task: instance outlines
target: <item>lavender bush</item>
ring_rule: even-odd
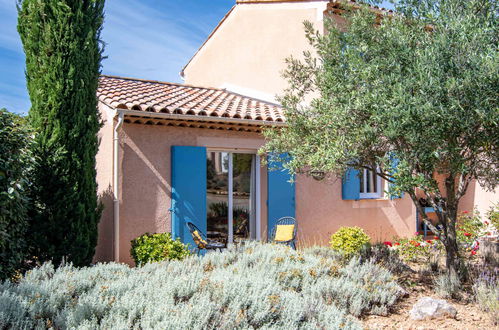
[[[498,287],[499,279],[499,268],[493,269],[486,269],[482,271],[475,282],[473,286],[473,290],[477,301],[481,309],[486,312],[490,315],[495,325],[499,325],[499,285]]]
[[[361,325],[355,317],[364,314],[385,314],[403,292],[393,279],[389,272],[370,262],[360,263],[359,259],[353,259],[346,265],[341,264],[335,254],[323,249],[313,249],[297,252],[281,246],[252,243],[243,247],[230,249],[222,253],[210,253],[203,257],[192,256],[180,261],[171,261],[149,264],[139,268],[131,268],[125,265],[113,263],[80,268],[65,264],[56,270],[49,262],[28,273],[18,284],[6,282],[0,285],[0,328],[75,328],[84,329],[107,328],[146,329],[150,328],[173,329],[238,329],[255,328],[302,329],[314,328],[333,329],[361,329]]]

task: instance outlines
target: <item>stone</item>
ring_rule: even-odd
[[[418,301],[413,307],[410,312],[410,318],[413,320],[427,320],[434,319],[455,318],[457,314],[457,310],[445,300],[430,298],[432,297],[421,297]]]

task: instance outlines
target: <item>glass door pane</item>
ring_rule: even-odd
[[[233,179],[233,232],[234,242],[238,242],[244,240],[252,238],[254,235],[254,218],[253,214],[254,206],[253,207],[254,199],[253,197],[254,193],[254,155],[250,154],[240,154],[234,153],[232,161]]]
[[[227,244],[228,234],[228,201],[229,191],[228,187],[229,169],[229,158],[230,154],[225,152],[216,152],[208,151],[207,156],[207,237],[214,240]]]

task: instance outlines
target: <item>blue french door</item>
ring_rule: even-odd
[[[172,203],[171,207],[172,215],[172,236],[175,238],[180,238],[182,242],[195,246],[189,231],[185,223],[189,221],[195,224],[202,232],[206,233],[207,226],[206,219],[206,194],[207,174],[206,165],[207,153],[205,147],[182,146],[173,146],[171,149],[171,164],[172,174],[171,183],[172,195],[171,199]]]

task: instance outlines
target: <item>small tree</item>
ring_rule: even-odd
[[[57,263],[65,257],[76,265],[88,264],[92,260],[97,240],[97,226],[100,216],[97,200],[95,158],[98,147],[97,133],[99,128],[96,93],[100,71],[102,47],[100,36],[103,20],[104,0],[24,0],[19,3],[18,28],[26,56],[26,72],[27,84],[32,106],[29,115],[30,121],[38,133],[34,152],[38,160],[33,179],[34,183],[33,197],[35,212],[30,230],[36,254],[42,261],[52,259]]]
[[[349,28],[343,32],[329,25],[327,34],[321,36],[310,23],[305,23],[307,37],[317,54],[305,52],[303,62],[290,57],[285,75],[290,86],[281,99],[286,112],[287,127],[265,131],[268,141],[262,152],[289,152],[293,157],[284,166],[296,173],[326,172],[341,177],[349,167],[376,169],[377,173],[393,185],[390,194],[395,195],[405,192],[409,195],[431,229],[438,234],[446,247],[447,267],[456,270],[458,265],[458,251],[456,239],[456,222],[459,203],[473,179],[491,189],[497,186],[499,177],[499,130],[498,91],[499,81],[497,0],[430,0],[422,1],[402,0],[397,3],[397,14],[385,14],[381,16],[366,6],[345,13],[349,18]],[[418,201],[417,191],[421,192],[434,208],[443,227],[441,231],[432,225]]]

